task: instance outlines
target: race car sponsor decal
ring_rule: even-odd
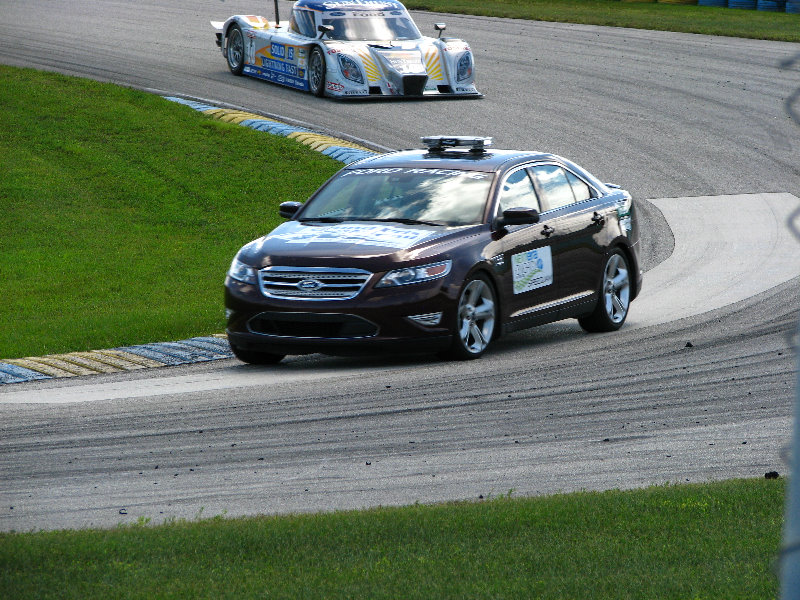
[[[336,92],[340,92],[344,90],[345,86],[339,83],[338,83],[330,81],[326,83],[326,89]]]
[[[326,0],[321,3],[324,8],[328,10],[352,8],[366,8],[374,10],[405,10],[402,4],[389,0]]]
[[[262,47],[255,52],[255,64],[249,65],[245,68],[245,73],[259,78],[304,90],[308,90],[308,85],[305,79],[305,54],[300,47],[281,43],[271,42],[270,44]]]
[[[551,247],[544,247],[513,255],[512,260],[512,270],[514,294],[522,293],[552,284],[553,280],[553,272]]]
[[[421,55],[419,51],[403,51],[395,52],[379,51],[377,53],[385,62],[390,68],[400,74],[422,74],[426,73],[425,67],[422,63]]]
[[[270,48],[270,53],[273,58],[280,59],[285,59],[290,61],[294,60],[295,47],[290,45],[281,44],[281,43],[272,42]]]
[[[298,77],[288,74],[282,73],[256,66],[247,65],[244,69],[245,74],[272,82],[296,88],[301,90],[308,91],[308,81],[299,77],[304,77],[304,70],[297,69]]]
[[[303,244],[326,243],[375,246],[399,249],[405,249],[432,235],[431,231],[414,229],[407,229],[383,225],[345,223],[323,227],[315,226],[306,226],[283,233],[275,234],[268,236],[269,240],[281,240],[290,244]]]
[[[265,56],[260,56],[261,64],[263,68],[277,73],[299,77],[303,76],[302,70],[293,64],[275,60],[268,58]]]

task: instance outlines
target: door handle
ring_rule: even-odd
[[[555,229],[547,225],[545,225],[541,232],[545,237],[549,237],[552,233],[554,233]]]
[[[602,226],[603,225],[605,221],[605,217],[601,214],[598,212],[594,212],[593,216],[592,216],[591,220],[594,224]]]

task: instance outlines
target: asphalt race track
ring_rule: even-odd
[[[567,155],[602,177],[630,189],[641,202],[645,238],[645,292],[632,306],[629,325],[613,335],[586,335],[571,321],[506,336],[483,360],[467,363],[437,362],[428,357],[349,359],[317,356],[291,357],[277,367],[251,367],[234,360],[128,373],[8,385],[0,388],[0,530],[54,529],[203,516],[308,511],[610,488],[786,473],[795,377],[793,334],[798,323],[799,251],[786,222],[800,204],[800,130],[785,113],[783,102],[800,83],[800,71],[778,68],[780,61],[800,52],[800,45],[703,36],[457,16],[415,14],[423,32],[435,21],[447,21],[449,34],[466,38],[475,50],[482,100],[342,103],[322,100],[258,81],[231,76],[214,42],[208,20],[259,10],[250,2],[90,2],[0,1],[0,63],[48,69],[212,101],[287,118],[390,148],[416,146],[419,135],[435,133],[491,134],[498,146],[535,148]]]

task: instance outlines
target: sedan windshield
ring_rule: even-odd
[[[342,221],[374,220],[454,226],[474,225],[482,222],[493,174],[475,171],[444,169],[393,167],[395,168],[358,169],[346,170],[324,187],[304,208],[299,220]]]
[[[322,18],[322,24],[333,26],[333,30],[326,37],[332,40],[355,41],[378,41],[401,40],[412,40],[419,39],[421,35],[412,20],[406,16],[392,16],[388,17],[378,16],[348,17],[339,18]]]

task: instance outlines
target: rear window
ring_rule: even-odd
[[[532,173],[536,182],[537,190],[539,193],[543,210],[552,210],[566,206],[575,202],[575,197],[570,184],[563,169],[555,165],[540,165],[532,168]]]

